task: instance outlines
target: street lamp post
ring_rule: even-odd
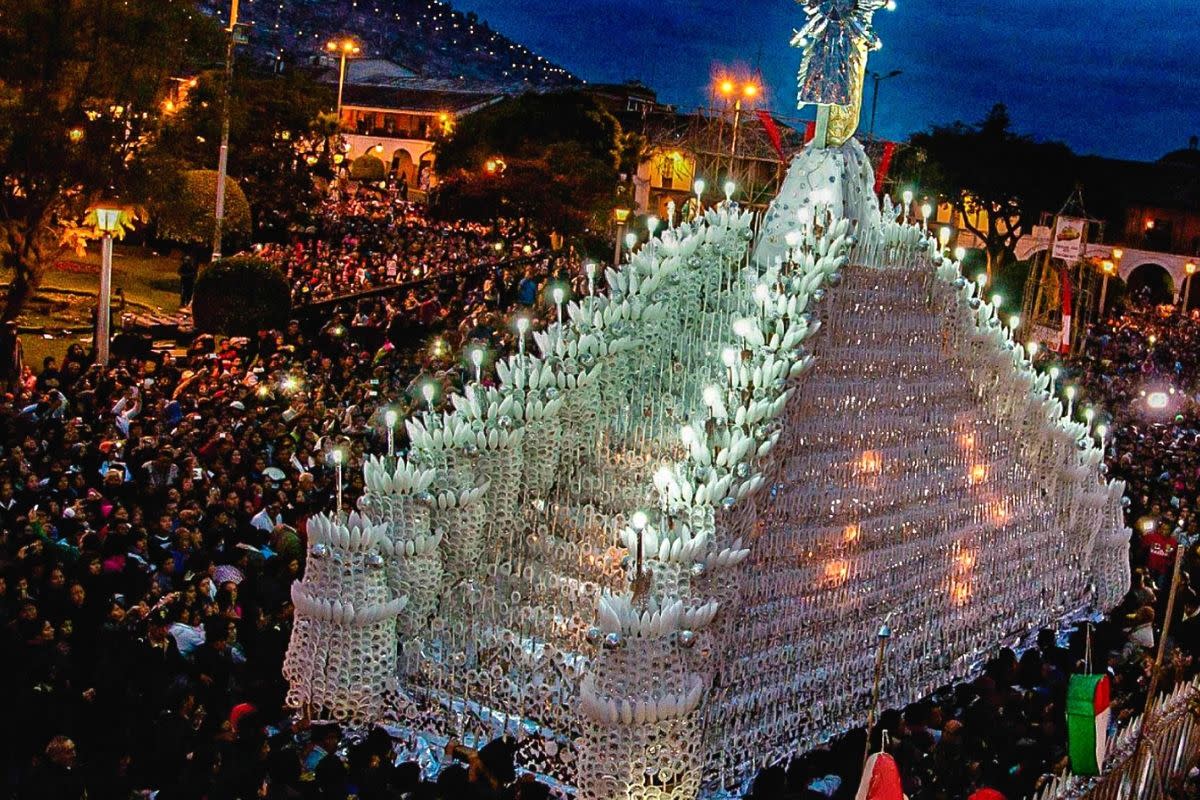
[[[1182,309],[1184,314],[1188,313],[1190,292],[1193,277],[1197,269],[1196,263],[1190,261],[1185,264],[1185,278],[1183,303]]]
[[[868,138],[874,141],[878,97],[880,84],[885,81],[900,76],[903,72],[902,70],[896,69],[885,75],[881,75],[873,71],[869,71],[868,74],[873,81],[873,93],[872,106]]]
[[[340,41],[329,41],[326,46],[330,53],[338,53],[340,57],[339,75],[336,113],[340,124],[343,101],[343,94],[347,60],[351,56],[359,54],[361,49],[354,40],[348,38]]]
[[[94,209],[96,224],[102,235],[102,260],[98,303],[93,342],[95,355],[95,362],[102,367],[107,365],[109,359],[110,341],[111,290],[113,247],[113,237],[118,229],[121,211],[116,205],[110,202],[103,202]]]
[[[1103,271],[1102,286],[1099,307],[1099,314],[1102,319],[1105,311],[1108,281],[1111,275],[1115,273],[1116,269],[1114,261],[1110,260],[1106,260],[1102,262],[1102,273]]]
[[[614,216],[617,227],[613,263],[614,267],[619,267],[621,260],[622,246],[624,230],[631,211],[625,208],[618,208],[614,210]]]
[[[237,36],[239,0],[231,0],[230,20],[227,30],[228,34],[223,92],[222,129],[219,151],[214,218],[212,261],[220,260],[222,254],[223,223],[225,206],[225,186],[226,182],[230,131],[230,110],[235,51]]]
[[[736,167],[737,152],[738,148],[740,124],[743,108],[743,99],[748,104],[752,104],[758,99],[761,89],[759,85],[752,81],[744,83],[739,87],[735,81],[725,77],[716,85],[716,91],[723,96],[727,104],[732,100],[733,122],[729,155],[730,159],[729,174],[733,174]],[[724,110],[720,114],[721,130],[723,130]],[[719,131],[718,152],[722,149]]]

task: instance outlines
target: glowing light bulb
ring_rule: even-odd
[[[713,407],[721,404],[721,392],[719,388],[714,385],[710,385],[705,387],[702,393],[703,400],[707,406]]]
[[[398,421],[398,414],[394,409],[390,409],[385,412],[385,423],[388,428],[394,428]]]
[[[646,526],[648,522],[647,515],[641,511],[635,511],[630,518],[630,527],[637,532],[641,532]]]
[[[755,287],[754,294],[755,299],[761,304],[764,305],[770,300],[770,289],[766,284],[760,283]]]
[[[732,203],[732,196],[736,189],[736,185],[734,181],[730,180],[725,182],[724,189],[727,203]]]
[[[737,362],[740,355],[735,347],[725,347],[722,352],[722,361],[727,368],[733,369]]]
[[[681,439],[684,445],[690,448],[697,440],[697,436],[695,431],[691,425],[685,425],[681,427],[680,432]]]

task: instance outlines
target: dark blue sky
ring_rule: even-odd
[[[1148,160],[1187,145],[1189,135],[1200,133],[1200,4],[1179,0],[900,0],[898,11],[877,13],[875,22],[885,47],[872,56],[870,68],[883,72],[901,68],[905,73],[881,88],[877,129],[881,136],[901,137],[934,123],[978,119],[996,102],[1006,102],[1018,130],[1065,141],[1079,152]],[[802,23],[803,9],[789,0],[455,0],[459,11],[475,10],[494,27],[592,82],[615,82],[636,76],[658,89],[661,99],[688,107],[701,104],[711,75],[724,64],[760,65],[774,111],[794,115],[794,75],[800,52],[787,45],[793,29]]]

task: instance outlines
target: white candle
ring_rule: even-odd
[[[398,419],[398,413],[393,409],[388,409],[385,414],[385,422],[387,426],[387,454],[390,458],[394,456],[394,435],[395,429]]]
[[[343,475],[342,468],[343,454],[340,449],[334,449],[332,455],[335,465],[335,470],[337,502],[336,508],[339,515],[341,513],[343,504]]]

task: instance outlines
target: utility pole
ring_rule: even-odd
[[[222,255],[223,221],[225,206],[225,190],[230,132],[230,112],[239,0],[231,0],[230,20],[227,30],[228,38],[227,45],[223,94],[222,131],[219,153],[217,176],[212,261],[218,261]]]

